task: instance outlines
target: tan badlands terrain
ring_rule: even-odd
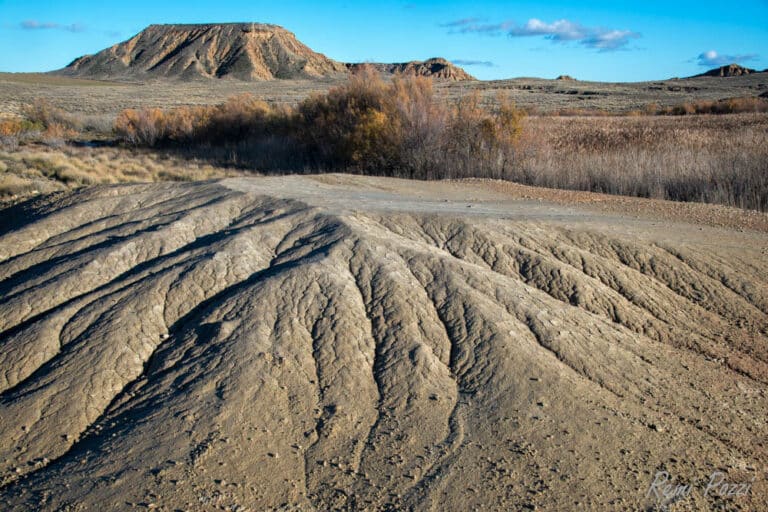
[[[151,79],[168,79],[186,81],[205,79],[234,79],[247,82],[254,81],[315,79],[338,79],[365,64],[343,64],[314,51],[299,41],[293,33],[277,25],[253,23],[152,25],[130,39],[92,55],[87,55],[76,59],[66,67],[52,74],[100,80],[137,81]],[[467,72],[442,58],[394,64],[369,64],[382,73],[427,76],[440,80],[475,80]]]
[[[347,71],[344,65],[315,52],[298,40],[294,34],[276,25],[252,23],[232,23],[228,24],[171,25],[152,25],[127,41],[115,45],[96,54],[80,57],[58,73],[70,76],[104,79],[176,78],[181,79],[210,78],[233,78],[243,80],[260,80],[313,78],[342,75]]]
[[[100,187],[40,199],[4,212],[0,218],[0,469],[2,510],[156,509],[161,510],[651,510],[664,504],[663,496],[647,492],[661,470],[676,484],[693,486],[672,500],[671,510],[763,510],[767,507],[768,239],[765,215],[691,204],[684,211],[670,203],[546,191],[486,181],[425,183],[327,174],[320,177],[235,178],[217,182]],[[712,474],[746,492],[728,498],[722,485],[706,494]]]
[[[402,63],[355,63],[346,65],[349,70],[354,71],[364,67],[370,67],[385,75],[390,75],[401,74],[407,76],[421,76],[430,77],[436,80],[443,81],[451,81],[456,82],[477,80],[474,77],[461,68],[442,58],[432,58],[425,61],[413,61]]]
[[[729,65],[725,65],[718,68],[711,69],[704,73],[696,76],[731,77],[753,74],[757,72],[755,69],[747,68],[734,63]]]

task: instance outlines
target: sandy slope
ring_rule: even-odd
[[[15,207],[0,219],[0,452],[1,502],[9,510],[83,510],[140,507],[167,510],[396,510],[643,509],[660,504],[646,493],[658,470],[694,488],[671,509],[759,509],[767,507],[768,237],[761,229],[765,217],[700,206],[683,215],[670,203],[633,200],[609,205],[588,194],[565,206],[563,198],[489,182],[433,183],[333,175],[320,177],[240,178],[211,183],[101,187]],[[752,484],[747,496],[724,498],[703,492],[713,471],[723,471],[728,482]]]

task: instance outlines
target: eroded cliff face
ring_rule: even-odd
[[[163,509],[299,510],[465,510],[474,508],[639,509],[649,508],[647,489],[658,469],[699,485],[717,467],[730,481],[758,480],[740,505],[757,510],[766,504],[765,471],[768,397],[768,290],[764,235],[756,235],[752,245],[731,240],[723,230],[691,228],[689,239],[649,224],[633,225],[621,215],[585,216],[571,209],[527,201],[460,201],[440,196],[443,185],[396,180],[329,176],[238,179],[217,183],[140,185],[96,188],[23,205],[6,217],[0,238],[0,454],[1,500],[7,510],[94,509],[105,503]],[[698,490],[685,503],[698,510],[723,502]],[[483,189],[460,185],[464,197],[480,197]]]
[[[60,72],[66,74],[97,79],[144,78],[176,78],[189,80],[199,78],[230,78],[246,80],[299,79],[337,76],[346,73],[345,66],[313,51],[297,39],[294,34],[279,26],[253,23],[232,24],[174,25],[152,25],[129,40],[95,54],[78,58]]]
[[[115,80],[171,79],[187,80],[226,78],[246,81],[287,79],[344,78],[350,70],[357,69],[364,64],[342,64],[314,51],[299,41],[294,34],[279,26],[253,23],[231,24],[169,25],[152,25],[132,38],[93,55],[87,55],[74,60],[70,65],[56,73],[85,78]],[[468,73],[442,58],[395,64],[370,64],[382,73],[426,76],[449,81],[474,80]]]
[[[369,67],[385,74],[401,74],[407,76],[424,76],[434,78],[438,80],[455,81],[477,80],[474,77],[461,68],[442,58],[433,58],[425,61],[412,61],[404,63],[361,63],[347,64],[348,69],[355,71],[367,67]]]
[[[715,68],[696,76],[702,77],[706,76],[719,77],[727,77],[747,75],[758,72],[754,69],[749,68],[736,64],[730,64]]]

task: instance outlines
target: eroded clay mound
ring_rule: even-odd
[[[299,79],[343,76],[346,72],[344,65],[312,50],[297,39],[294,34],[279,26],[254,23],[231,23],[227,24],[152,25],[130,39],[95,54],[81,57],[57,73],[73,76],[101,79],[130,79],[167,78],[187,80],[205,78],[231,78],[243,80]]]
[[[765,505],[766,407],[768,291],[764,256],[725,244],[655,244],[552,222],[424,212],[335,209],[264,190],[256,180],[251,191],[236,191],[222,184],[170,184],[93,189],[8,212],[0,245],[0,337],[0,500],[8,510],[92,510],[110,504],[119,509],[133,505],[168,510],[371,510],[572,509],[635,509],[649,505],[648,485],[660,469],[699,486],[682,505],[699,509],[723,501],[702,493],[709,475],[717,468],[736,481],[757,480],[749,495],[730,502],[749,508]]]
[[[460,67],[443,58],[432,58],[425,61],[413,61],[402,63],[357,63],[345,64],[350,71],[355,72],[367,68],[371,68],[383,74],[392,75],[415,76],[421,76],[448,81],[471,81],[476,79]]]

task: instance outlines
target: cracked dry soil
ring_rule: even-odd
[[[660,505],[646,494],[655,474],[662,469],[695,489],[670,510],[759,510],[768,507],[767,469],[768,311],[768,234],[732,228],[742,214],[730,212],[729,228],[699,220],[649,217],[523,198],[490,182],[422,183],[394,179],[332,176],[228,179],[220,182],[99,187],[40,199],[5,210],[0,227],[0,502],[6,510],[121,510],[136,507],[170,510],[638,510]],[[753,482],[749,494],[739,497],[704,496],[703,487],[716,469],[733,482]]]

